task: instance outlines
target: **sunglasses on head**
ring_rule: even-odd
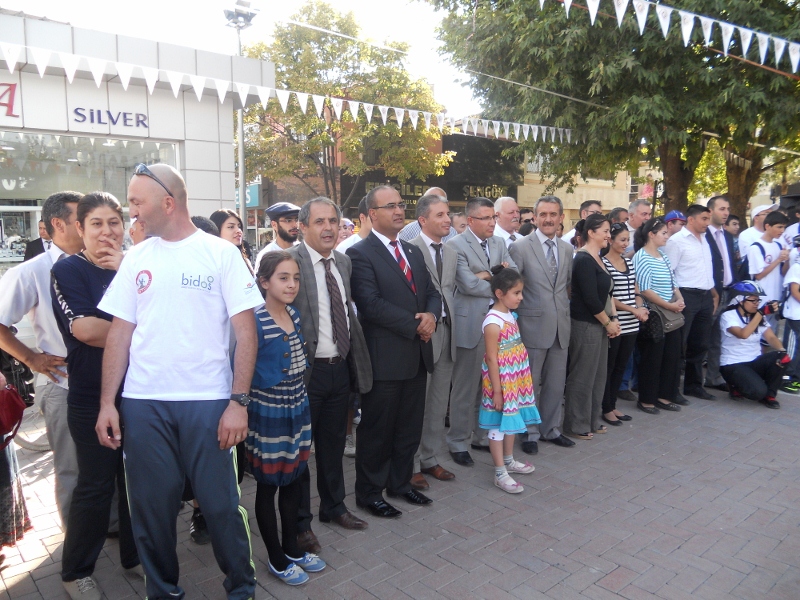
[[[134,175],[143,176],[147,177],[153,180],[159,184],[167,193],[171,197],[175,197],[166,185],[143,163],[140,163],[134,166]]]
[[[619,231],[623,229],[626,229],[626,225],[621,223],[615,223],[611,225],[611,229],[610,229],[612,233],[615,232]]]

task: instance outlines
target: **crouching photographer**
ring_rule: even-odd
[[[781,342],[766,323],[765,314],[775,313],[778,309],[777,302],[769,302],[760,309],[758,307],[765,292],[756,281],[745,280],[734,284],[730,289],[735,296],[730,307],[720,317],[722,340],[721,344],[720,373],[729,385],[733,397],[745,397],[759,402],[772,409],[780,409],[780,404],[775,398],[786,367],[790,360]],[[762,354],[761,339],[776,350]]]

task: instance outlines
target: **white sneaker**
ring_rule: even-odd
[[[506,465],[507,472],[510,473],[528,474],[534,472],[535,468],[534,465],[526,461],[524,463],[513,459],[512,464]]]
[[[86,577],[68,582],[61,582],[72,600],[101,600],[101,592],[97,587],[95,581],[90,577]]]
[[[344,451],[344,456],[351,458],[354,458],[356,455],[356,451],[354,439],[353,435],[346,435],[346,441]]]
[[[353,424],[357,426],[360,424],[361,420],[361,409],[359,408],[356,412],[353,419]]]

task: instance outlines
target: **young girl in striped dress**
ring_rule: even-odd
[[[291,305],[300,289],[299,268],[293,257],[285,251],[267,253],[258,267],[258,282],[266,293],[264,306],[256,310],[258,352],[250,393],[252,400],[248,406],[249,423],[246,450],[249,467],[257,483],[255,510],[258,526],[268,552],[270,573],[291,586],[308,582],[307,572],[318,572],[326,567],[326,563],[314,554],[300,552],[297,546],[297,517],[301,497],[300,476],[307,466],[311,442],[311,426],[309,402],[303,380],[307,364],[304,340],[300,331],[300,314]],[[276,492],[281,522],[282,544],[279,540],[275,505]]]
[[[511,477],[510,473],[528,474],[534,471],[533,464],[516,461],[513,456],[514,435],[527,432],[527,425],[540,423],[541,419],[535,405],[534,390],[527,352],[522,342],[515,317],[511,311],[518,307],[522,299],[523,282],[519,272],[499,266],[492,269],[491,287],[495,300],[483,323],[486,352],[482,366],[482,400],[479,415],[479,427],[488,430],[489,445],[495,466],[495,485],[508,493],[520,493],[525,489]]]

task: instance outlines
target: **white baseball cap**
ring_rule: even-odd
[[[751,208],[751,219],[753,219],[762,212],[767,211],[771,211],[776,210],[779,206],[779,204],[765,204],[761,205]]]

